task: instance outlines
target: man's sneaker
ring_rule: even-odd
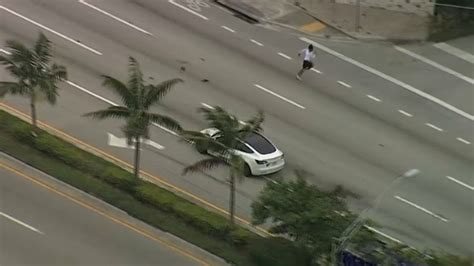
[[[296,76],[296,78],[301,81],[302,80],[301,75],[300,77],[297,73]]]

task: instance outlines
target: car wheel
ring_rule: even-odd
[[[198,142],[197,144],[196,142],[196,147],[197,151],[201,154],[207,154],[208,152],[207,153],[207,148],[204,143],[200,142]]]
[[[252,173],[250,168],[248,164],[246,163],[245,162],[244,171],[244,176],[248,177],[252,176]]]

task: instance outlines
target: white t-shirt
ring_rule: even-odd
[[[308,48],[302,49],[300,53],[302,54],[305,61],[310,61],[310,62],[316,57],[314,49],[313,51],[309,51]]]

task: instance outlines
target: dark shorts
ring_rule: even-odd
[[[313,63],[310,61],[304,60],[303,63],[303,69],[311,69],[313,67]]]

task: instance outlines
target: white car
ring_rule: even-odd
[[[246,139],[241,141],[238,149],[233,151],[245,161],[246,165],[244,174],[247,176],[256,175],[254,176],[268,174],[276,172],[282,169],[285,165],[284,154],[270,141],[259,133],[251,133]],[[219,130],[215,128],[209,128],[201,131],[201,133],[205,134],[214,139],[219,139]],[[198,148],[198,151],[202,153],[208,153],[213,156],[211,151],[204,150]]]

